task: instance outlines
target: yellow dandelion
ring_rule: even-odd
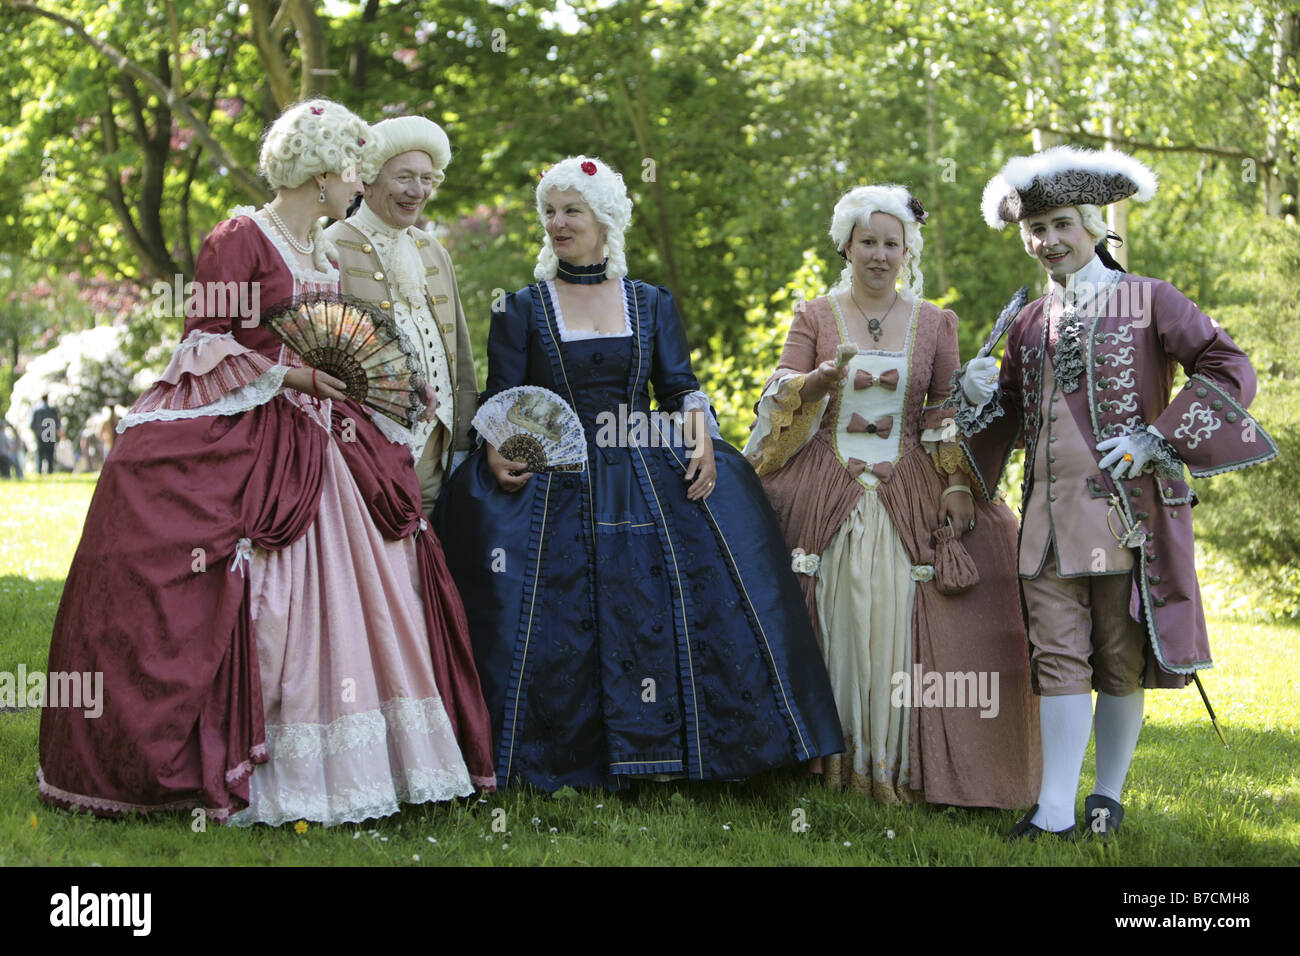
[[[38,823],[39,823],[37,815],[34,812],[29,815],[29,827],[34,829],[38,827]]]
[[[299,834],[305,833],[308,829],[308,823],[304,820],[299,820],[294,826],[295,831]]]

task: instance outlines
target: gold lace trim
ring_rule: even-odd
[[[800,374],[784,380],[770,397],[773,401],[770,413],[772,427],[770,433],[760,441],[756,455],[750,458],[759,477],[773,473],[783,467],[798,448],[804,444],[819,424],[815,415],[805,415],[796,423],[795,417],[802,404],[800,393],[806,381],[806,375]]]
[[[970,465],[957,442],[940,442],[931,454],[931,458],[937,471],[942,475],[949,476],[960,471],[969,477],[973,477]]]

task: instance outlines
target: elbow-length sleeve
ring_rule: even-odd
[[[250,220],[239,218],[221,222],[204,241],[197,261],[194,282],[185,288],[186,333],[159,380],[144,393],[118,427],[119,432],[141,422],[241,413],[268,401],[280,391],[289,366],[279,365],[263,354],[240,343],[233,334],[234,322],[259,323],[264,266],[256,244],[258,227]]]
[[[492,312],[487,348],[488,356],[488,370],[485,390],[479,395],[479,404],[507,389],[526,384],[529,380],[529,319],[533,306],[532,290],[528,288],[506,296],[503,310]]]
[[[808,314],[806,302],[800,301],[795,305],[795,312],[777,369],[766,383],[755,409],[756,417],[744,450],[745,455],[760,476],[776,472],[805,445],[816,432],[829,401],[829,393],[805,408],[801,394],[808,373],[817,366],[817,327]]]
[[[671,293],[663,287],[657,287],[655,314],[655,336],[652,355],[651,378],[655,399],[661,409],[670,412],[681,411],[687,396],[699,391],[699,382],[692,370],[689,346]]]
[[[655,287],[657,293],[654,310],[655,324],[650,379],[656,402],[661,410],[671,413],[687,413],[697,410],[703,411],[710,437],[718,441],[721,437],[708,395],[702,391],[692,368],[689,345],[671,292],[664,287]]]
[[[945,476],[960,471],[970,474],[970,467],[957,442],[958,430],[948,401],[952,394],[954,374],[960,364],[957,330],[958,318],[953,310],[942,310],[940,317],[926,405],[922,412],[920,440],[931,456],[937,470]]]

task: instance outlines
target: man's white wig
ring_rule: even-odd
[[[536,189],[536,202],[538,214],[544,226],[546,200],[553,190],[576,189],[591,208],[596,219],[605,229],[606,276],[614,280],[627,274],[624,234],[631,222],[632,206],[622,175],[597,158],[579,155],[562,160],[544,173]],[[533,275],[537,280],[549,280],[555,277],[558,264],[549,233],[544,233],[543,243]]]
[[[906,253],[899,277],[903,285],[917,300],[922,297],[923,275],[919,265],[923,244],[920,228],[927,216],[919,201],[914,198],[905,187],[892,184],[883,184],[857,187],[840,198],[834,209],[830,233],[838,252],[843,256],[855,226],[869,227],[871,215],[875,212],[886,213],[900,220],[903,226]],[[837,283],[831,289],[832,294],[848,291],[852,283],[852,266],[846,263]]]
[[[285,110],[265,133],[259,159],[260,171],[273,190],[299,187],[316,175],[351,173],[354,179],[375,139],[369,125],[345,107],[328,99],[317,98],[299,103]]]
[[[375,124],[372,128],[375,144],[374,149],[368,152],[365,163],[359,171],[363,182],[373,184],[385,164],[394,157],[410,151],[424,151],[432,162],[435,188],[442,183],[445,177],[444,171],[451,159],[451,150],[448,136],[438,124],[422,116],[390,117]]]

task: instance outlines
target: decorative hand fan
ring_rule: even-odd
[[[270,310],[261,322],[307,365],[345,381],[347,396],[372,408],[410,429],[424,411],[425,388],[419,356],[391,317],[355,299],[326,293],[301,296],[284,305]]]
[[[519,386],[498,393],[479,407],[472,423],[485,440],[495,446],[504,459],[526,463],[529,472],[579,471],[585,468],[587,457],[585,432],[576,414],[564,400],[549,390],[536,386]]]

